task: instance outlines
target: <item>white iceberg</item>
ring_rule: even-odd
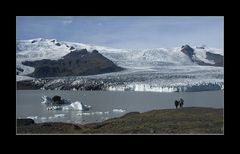
[[[92,115],[89,113],[83,113],[83,115]]]
[[[28,116],[27,118],[34,120],[38,118],[38,116]]]
[[[46,105],[47,105],[47,110],[70,110],[85,111],[90,109],[91,107],[92,106],[82,104],[82,102],[78,101],[72,102],[69,100],[61,99],[61,104],[57,104],[52,100],[53,99],[49,97],[44,95],[43,97],[42,95],[43,102],[40,103],[42,103]]]
[[[113,112],[120,112],[121,113],[126,111],[127,110],[119,109],[113,109]]]
[[[104,112],[104,114],[109,114],[109,111],[105,111],[107,112]]]
[[[64,117],[66,115],[62,114],[55,114],[54,117],[57,118]]]
[[[44,117],[39,118],[42,120],[46,120],[48,118]]]
[[[62,109],[65,110],[74,110],[85,111],[90,109],[92,107],[87,105],[82,104],[82,102],[77,101],[72,103],[69,105],[65,106],[64,105]]]
[[[95,112],[96,115],[102,115],[104,113],[102,112]]]
[[[47,107],[47,110],[62,110],[62,107],[60,106],[50,106],[52,107]]]

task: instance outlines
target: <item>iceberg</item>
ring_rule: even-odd
[[[62,109],[65,110],[72,110],[85,111],[90,109],[92,107],[87,105],[82,104],[82,102],[77,101],[75,102],[74,102],[69,105],[63,107]]]
[[[64,117],[66,115],[62,114],[55,114],[54,117],[57,118]]]
[[[28,116],[27,118],[34,120],[38,118],[38,116]]]
[[[71,102],[72,101],[63,99],[59,100],[59,103],[54,102],[53,98],[51,98],[48,96],[44,96],[46,95],[42,96],[43,102],[41,103],[49,105],[58,104],[71,104]]]
[[[83,103],[79,101],[71,102],[70,100],[60,99],[61,103],[57,103],[53,101],[53,99],[47,96],[42,96],[43,102],[40,103],[47,105],[45,106],[47,106],[47,110],[70,110],[85,111],[90,109],[91,107],[91,106],[83,104]]]
[[[119,109],[113,109],[113,112],[117,112],[121,113],[126,111],[127,110]]]
[[[83,113],[83,115],[90,115],[90,113]]]
[[[42,120],[46,120],[48,118],[44,117],[39,118]]]

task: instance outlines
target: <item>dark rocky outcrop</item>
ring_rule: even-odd
[[[70,50],[74,50],[75,48],[71,46],[70,49]]]
[[[21,72],[25,71],[21,68],[18,68],[18,66],[16,69]]]
[[[54,102],[61,101],[61,96],[57,96],[57,95],[52,98],[52,99]]]
[[[83,50],[75,50],[64,56],[62,57],[65,59],[79,59],[83,58],[83,56],[91,54],[85,49],[81,49]]]
[[[193,62],[192,56],[193,58],[194,53],[194,49],[192,48],[188,45],[183,45],[181,49],[181,53],[182,52],[188,56],[189,56],[189,57]]]
[[[206,59],[211,60],[213,60],[215,62],[215,66],[223,66],[224,58],[222,55],[218,54],[210,53],[211,52],[206,52]]]
[[[202,61],[195,56],[195,53],[193,48],[192,48],[188,45],[183,45],[181,51],[182,52],[188,56],[192,62],[199,64],[197,65],[210,66],[221,66],[221,67],[223,66],[223,62],[224,58],[223,56],[219,54],[215,54],[210,52],[206,52],[206,59],[214,61],[214,64],[208,63],[204,63],[206,62]],[[203,47],[196,47],[199,49],[206,49]]]
[[[17,66],[16,71],[16,75],[19,75],[19,73],[25,71],[21,68],[18,68]]]
[[[33,43],[37,42],[37,40],[33,40],[33,41],[30,42]]]
[[[33,124],[35,123],[34,120],[30,119],[17,119],[17,126],[23,126]]]
[[[54,45],[61,46],[61,44],[59,43],[57,43]]]
[[[100,53],[96,50],[93,50],[92,53]]]
[[[66,55],[61,59],[57,60],[52,60],[46,59],[35,61],[26,61],[21,63],[25,65],[34,67],[35,69],[33,73],[28,75],[36,78],[45,77],[51,77],[74,76],[91,75],[120,71],[124,69],[116,65],[111,61],[102,55],[96,50],[92,52],[88,52],[85,48],[81,50],[75,50]]]
[[[59,105],[64,104],[64,100],[61,99],[61,96],[58,96],[56,95],[52,97],[53,105]]]

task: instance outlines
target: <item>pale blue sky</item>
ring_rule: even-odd
[[[178,47],[184,44],[194,45],[205,45],[212,47],[223,48],[224,44],[224,34],[223,36],[224,28],[224,17],[220,16],[205,17],[197,16],[16,16],[16,39],[48,38],[54,38],[58,40],[84,43],[120,48],[145,48],[168,47]]]

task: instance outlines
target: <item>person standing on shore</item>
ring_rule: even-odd
[[[177,100],[175,100],[175,105],[176,109],[177,109],[179,105],[179,101]]]
[[[180,108],[182,108],[184,103],[183,104],[184,100],[180,97],[179,102]]]

